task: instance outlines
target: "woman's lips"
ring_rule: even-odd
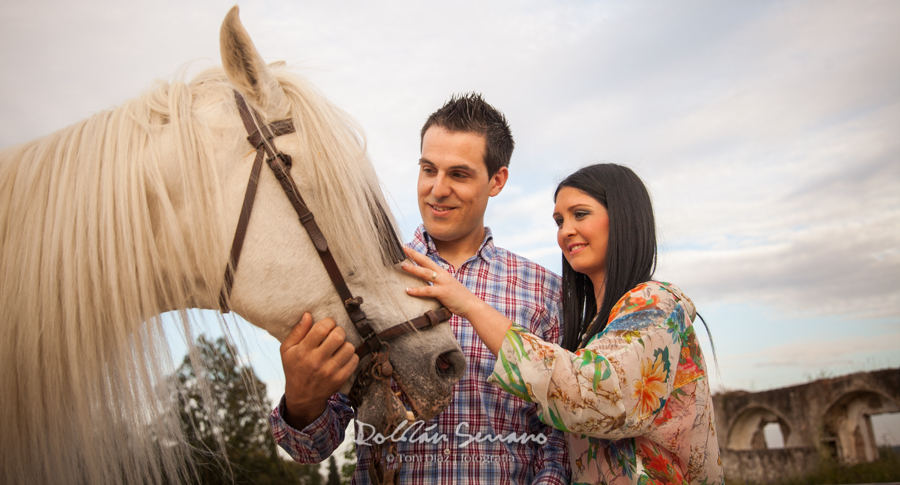
[[[577,243],[573,244],[569,244],[568,248],[570,256],[577,254],[577,253],[582,251],[583,249],[587,247],[587,244],[583,243]]]

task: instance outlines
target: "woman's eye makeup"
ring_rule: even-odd
[[[587,216],[591,214],[591,211],[587,210],[576,210],[572,212],[573,220],[580,220]],[[564,222],[564,217],[554,217],[554,221],[559,228]]]

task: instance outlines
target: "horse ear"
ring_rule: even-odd
[[[285,95],[271,71],[258,52],[250,37],[239,18],[239,9],[236,4],[226,15],[220,30],[220,49],[224,68],[228,78],[238,91],[259,108],[266,112],[281,111],[285,101]]]

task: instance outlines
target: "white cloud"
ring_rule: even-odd
[[[819,1],[722,3],[714,2],[555,2],[534,1],[478,3],[364,2],[242,2],[240,15],[267,60],[285,60],[294,65],[338,105],[356,117],[368,135],[370,152],[407,238],[419,220],[414,191],[420,127],[428,115],[455,92],[477,90],[508,115],[517,141],[508,188],[490,203],[487,220],[500,244],[558,270],[559,256],[550,214],[553,188],[564,175],[589,162],[612,161],[632,165],[650,186],[657,212],[662,252],[660,275],[673,280],[701,300],[739,304],[761,301],[783,312],[898,318],[900,309],[900,143],[900,30],[896,29],[900,3]],[[155,79],[172,79],[187,62],[197,68],[218,63],[218,26],[233,1],[178,2],[167,0],[144,4],[39,0],[0,7],[0,90],[0,148],[43,135],[136,95]]]

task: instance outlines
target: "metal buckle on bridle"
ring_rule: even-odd
[[[392,392],[390,388],[390,383],[393,378],[393,367],[390,361],[390,345],[382,342],[380,350],[372,352],[371,357],[365,364],[360,367],[354,382],[348,394],[348,398],[353,408],[358,409],[362,401],[363,395],[376,380],[385,384],[385,391],[386,395]]]
[[[382,343],[382,350],[378,352],[372,360],[371,369],[372,376],[376,379],[382,381],[391,379],[393,374],[393,367],[389,360],[390,352],[390,347],[388,343]]]

